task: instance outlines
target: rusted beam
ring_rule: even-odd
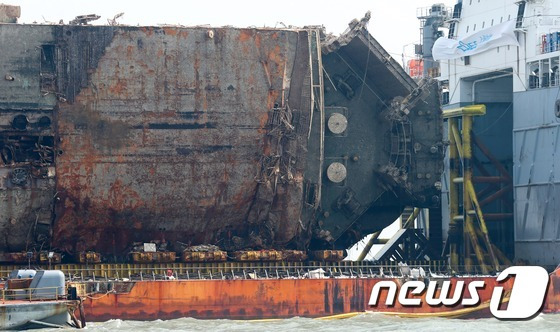
[[[508,220],[513,218],[513,213],[487,213],[483,215],[485,220],[488,221]]]
[[[484,189],[477,193],[477,198],[481,199],[488,194],[494,191],[499,191],[501,188],[499,184],[500,183],[489,183],[489,185]],[[488,177],[491,176],[490,174],[484,167],[478,159],[477,159],[474,155],[472,159],[474,163],[474,164],[479,170],[483,175]],[[512,211],[513,209],[513,205],[511,201],[507,199],[502,200],[506,206],[508,210]]]
[[[506,182],[509,180],[505,177],[501,176],[476,176],[474,177],[473,178],[473,182],[478,183],[501,183]]]
[[[511,184],[503,188],[491,195],[486,198],[480,202],[480,206],[484,206],[500,198],[512,190],[512,186]]]
[[[491,176],[490,174],[478,159],[474,155],[472,159],[474,164],[479,171],[484,176]],[[499,191],[499,186],[496,184],[491,184],[483,190],[481,192],[477,193],[477,197],[481,197],[492,191],[495,187],[497,191],[498,189]]]
[[[507,181],[512,181],[512,180],[511,176],[507,170],[502,164],[500,161],[495,158],[487,147],[473,134],[472,139],[473,137],[473,141],[484,155],[485,155],[501,174],[509,180]]]

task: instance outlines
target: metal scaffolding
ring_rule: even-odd
[[[462,263],[466,272],[472,272],[474,265],[473,257],[476,257],[477,264],[480,268],[482,273],[486,274],[500,269],[500,265],[508,265],[508,261],[498,248],[491,243],[484,215],[473,183],[474,181],[491,182],[490,176],[473,178],[473,142],[482,150],[486,148],[477,142],[472,134],[473,118],[487,114],[485,105],[473,105],[455,109],[444,111],[443,117],[448,119],[449,135],[449,149],[450,181],[449,202],[450,220],[448,238],[446,245],[446,249],[449,255],[450,267],[456,271],[460,270],[459,266]],[[463,129],[459,129],[459,121]],[[487,150],[482,152],[486,155]]]

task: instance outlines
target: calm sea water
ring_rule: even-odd
[[[409,331],[413,332],[424,331],[475,331],[479,332],[486,331],[496,332],[500,331],[560,331],[560,314],[540,315],[530,321],[501,321],[494,319],[461,320],[453,319],[416,319],[393,317],[376,314],[363,314],[349,319],[327,321],[304,318],[297,318],[269,321],[198,320],[189,318],[183,318],[174,320],[145,322],[114,320],[102,323],[88,323],[87,331],[202,331],[208,332],[213,331],[306,331],[336,332],[351,331],[355,332],[364,331]]]

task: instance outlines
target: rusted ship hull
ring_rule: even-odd
[[[470,318],[481,317],[491,317],[488,307],[493,288],[498,284],[493,277],[474,277],[470,278],[451,278],[453,286],[459,280],[464,280],[466,285],[475,280],[483,280],[488,286],[479,293],[481,300],[477,307],[430,307],[423,301],[421,306],[413,307],[405,307],[398,304],[391,306],[385,305],[387,292],[382,292],[377,306],[368,306],[373,286],[382,278],[322,279],[245,280],[200,280],[178,281],[144,281],[134,283],[128,292],[107,295],[97,294],[85,301],[85,308],[88,320],[103,321],[116,318],[137,320],[168,319],[191,317],[203,319],[255,319],[299,317],[322,317],[341,314],[370,311],[416,317],[431,316]],[[549,313],[556,312],[560,309],[557,305],[560,295],[557,287],[560,282],[560,275],[553,274],[543,312]],[[513,281],[501,285],[507,290],[511,288]]]
[[[465,286],[474,281],[484,281],[486,286],[479,291],[480,303],[475,306],[430,306],[426,304],[425,294],[418,298],[422,299],[420,306],[386,305],[387,291],[381,291],[377,305],[373,306],[369,305],[372,290],[375,284],[383,280],[393,280],[398,283],[402,283],[403,279],[371,278],[309,279],[210,280],[152,281],[144,281],[129,283],[115,283],[113,288],[117,293],[93,294],[84,303],[87,319],[93,321],[103,321],[111,319],[149,320],[156,319],[171,319],[183,317],[192,317],[202,319],[259,319],[299,317],[318,317],[361,312],[378,312],[409,317],[483,318],[492,316],[489,309],[489,303],[495,286],[503,286],[506,294],[512,289],[514,281],[510,279],[503,283],[498,283],[494,277],[453,277],[446,279],[452,282],[451,293],[459,280],[465,281]],[[549,286],[542,313],[560,313],[560,271],[556,270],[550,277]],[[503,303],[507,306],[507,295]],[[414,294],[408,298],[417,298]]]
[[[133,242],[161,241],[172,244],[216,244],[225,249],[262,248],[344,248],[369,233],[382,229],[398,216],[406,205],[437,208],[443,156],[442,125],[437,82],[419,87],[365,30],[366,20],[353,22],[348,32],[339,38],[322,38],[320,29],[256,29],[0,24],[1,63],[7,71],[0,83],[0,228],[10,237],[0,237],[0,251],[9,253],[46,247],[74,254],[89,250],[123,261]]]

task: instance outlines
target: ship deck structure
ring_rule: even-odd
[[[457,40],[508,21],[515,21],[514,33],[520,44],[495,47],[478,54],[439,61],[439,66],[433,74],[447,87],[444,99],[444,109],[451,109],[468,105],[484,104],[486,108],[486,115],[474,118],[472,130],[475,147],[473,154],[474,179],[480,180],[476,187],[484,214],[488,215],[488,227],[494,244],[514,262],[545,266],[551,269],[557,265],[560,252],[560,222],[557,203],[559,195],[559,125],[560,90],[558,78],[559,58],[560,4],[555,1],[505,1],[503,5],[495,6],[487,1],[470,1],[460,1],[451,9],[441,25],[449,28],[449,36]],[[454,228],[449,211],[449,194],[453,185],[449,176],[451,167],[450,156],[446,160],[446,173],[444,177],[442,190],[444,229]],[[487,190],[489,180],[496,180],[492,190]]]

